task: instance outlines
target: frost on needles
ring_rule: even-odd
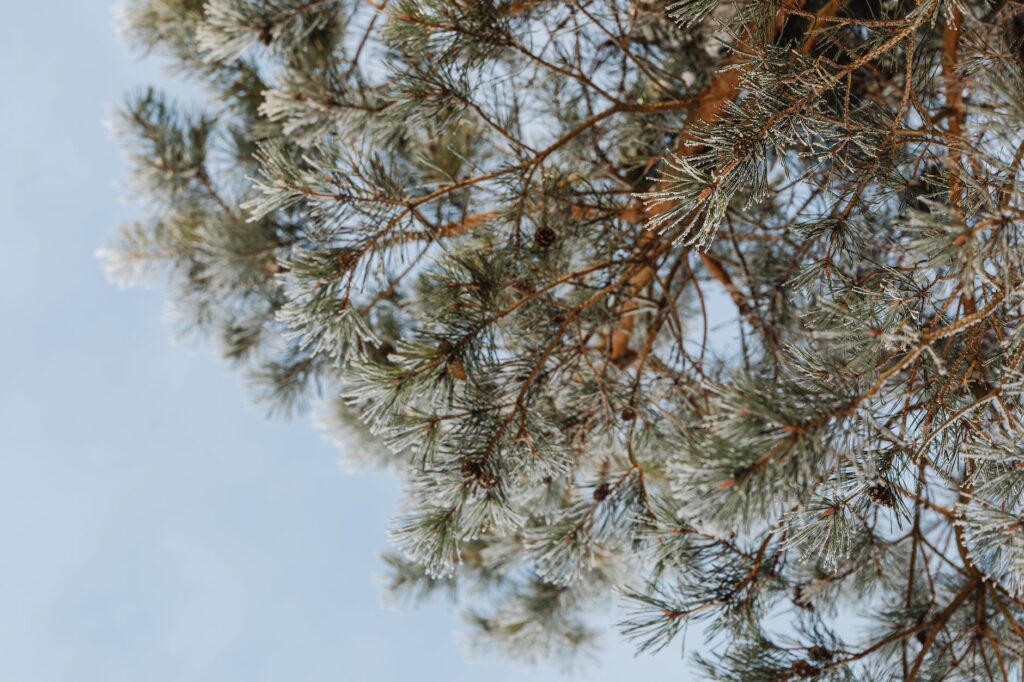
[[[406,487],[387,564],[395,598],[410,600],[444,592],[466,616],[475,643],[521,659],[570,659],[594,645],[604,615],[617,603],[618,631],[644,652],[680,644],[688,627],[705,638],[690,644],[689,670],[720,680],[1019,680],[1024,644],[1024,417],[1022,394],[1024,246],[1024,7],[1012,0],[750,0],[127,0],[120,13],[125,37],[202,89],[201,106],[186,107],[151,89],[130,96],[118,114],[142,215],[104,253],[111,272],[124,282],[155,275],[168,283],[178,324],[215,340],[273,413],[291,414],[315,404],[320,424],[360,463],[392,469]]]

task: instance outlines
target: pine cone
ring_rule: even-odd
[[[483,489],[488,490],[495,488],[500,483],[498,476],[486,469],[483,462],[477,459],[462,459],[460,467],[462,476],[464,481],[468,483],[473,483]]]
[[[756,145],[756,140],[751,137],[744,137],[737,141],[733,146],[732,152],[737,160],[742,160],[749,156],[753,151]]]
[[[867,495],[870,500],[878,505],[890,508],[894,506],[895,500],[890,489],[886,486],[881,484],[877,484],[867,488]]]
[[[557,239],[557,233],[551,228],[547,226],[542,226],[535,233],[535,243],[542,248],[548,248],[554,244]]]
[[[459,381],[465,381],[467,378],[467,374],[464,365],[460,359],[456,358],[450,358],[446,363],[446,369],[449,376]]]

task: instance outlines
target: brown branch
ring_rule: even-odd
[[[947,158],[950,175],[950,196],[952,205],[956,208],[960,202],[962,186],[959,176],[959,158],[963,123],[966,118],[962,91],[963,87],[958,72],[958,50],[963,14],[955,5],[952,10],[952,21],[947,21],[942,36],[941,66],[947,104],[952,113],[949,119],[949,151]]]
[[[485,224],[500,213],[496,210],[486,210],[467,215],[458,220],[437,226],[431,229],[397,232],[381,247],[391,247],[412,242],[423,241],[433,241],[468,233]]]
[[[732,68],[720,69],[696,97],[687,112],[686,126],[680,134],[676,146],[675,154],[679,156],[691,156],[700,152],[701,148],[687,131],[697,123],[711,123],[719,117],[724,107],[738,96],[740,82],[746,68],[732,63]],[[652,281],[655,272],[653,264],[646,264],[630,281],[627,290],[631,298],[623,306],[619,316],[619,321],[610,336],[609,349],[609,360],[618,365],[628,364],[636,355],[628,348],[635,321],[635,312],[639,306],[634,296]],[[749,315],[749,307],[744,297],[717,261],[702,254],[702,261],[712,275],[722,283],[739,308],[742,315]],[[800,0],[784,3],[778,12],[774,28],[776,32],[780,31],[788,14],[800,11]],[[831,0],[816,14],[811,14],[815,19],[829,17],[841,8],[843,0]],[[673,202],[666,201],[647,206],[648,219],[672,209]],[[654,192],[664,191],[670,188],[672,180],[662,178],[655,187]],[[656,238],[652,232],[645,232],[640,238],[641,246]],[[805,51],[809,51],[815,42],[810,36],[803,46]],[[649,164],[650,169],[659,161],[660,157],[652,160]]]
[[[634,297],[654,279],[655,267],[649,262],[631,277],[625,289],[630,297],[622,307],[618,323],[610,335],[609,350],[609,360],[617,365],[628,364],[635,356],[628,347],[635,322],[635,312],[640,305]],[[726,69],[718,72],[710,82],[696,97],[686,116],[687,127],[699,122],[707,123],[716,119],[726,104],[738,96],[741,69]],[[682,156],[695,154],[698,150],[685,131],[680,134],[675,153]],[[648,208],[649,217],[669,210],[673,207],[669,201]],[[640,238],[640,249],[657,237],[652,232],[644,231]],[[661,179],[655,191],[666,189],[671,180]],[[648,166],[652,168],[659,159],[653,159]]]
[[[956,611],[981,583],[981,576],[976,574],[964,587],[939,615],[928,632],[920,650],[914,661],[907,677],[908,682],[912,682],[916,679],[928,651],[942,629]]]

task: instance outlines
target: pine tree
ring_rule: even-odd
[[[689,623],[701,623],[709,639],[691,664],[712,680],[1019,679],[1024,651],[1024,447],[1021,410],[1024,276],[1024,7],[1013,0],[769,0],[128,0],[122,8],[126,36],[142,50],[158,53],[210,94],[203,107],[189,109],[150,89],[133,95],[118,114],[145,214],[105,253],[111,273],[126,282],[151,273],[167,279],[180,326],[214,338],[274,413],[292,414],[316,403],[323,427],[364,462],[396,471],[406,490],[387,563],[395,596],[412,600],[443,591],[465,612],[479,643],[520,659],[565,658],[594,645],[596,614],[614,602],[626,604],[620,631],[646,652],[679,642]]]

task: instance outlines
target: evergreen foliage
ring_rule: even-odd
[[[464,611],[478,643],[519,658],[567,658],[595,641],[595,614],[617,600],[625,604],[620,631],[644,652],[679,643],[688,625],[701,622],[709,639],[690,664],[712,680],[1019,680],[1024,646],[1024,413],[1021,409],[1024,277],[1024,7],[1012,0],[748,0],[126,0],[124,34],[206,88],[211,98],[195,112],[150,89],[131,96],[118,115],[146,213],[104,254],[117,278],[166,277],[179,324],[216,339],[272,411],[291,414],[315,400],[331,437],[403,478],[406,493],[388,562],[395,597],[414,600],[443,591]]]

